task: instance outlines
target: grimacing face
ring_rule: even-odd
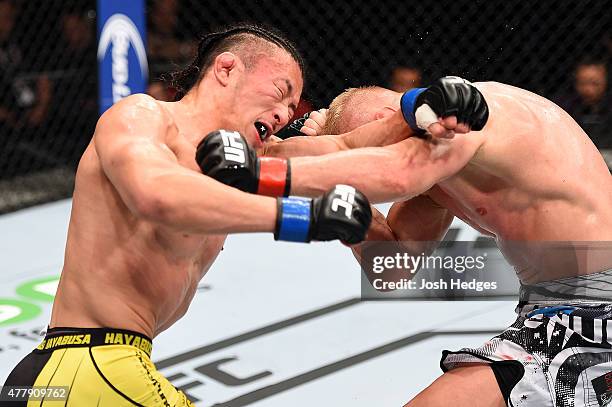
[[[239,104],[235,113],[239,117],[240,131],[251,145],[257,148],[261,148],[267,139],[289,123],[293,116],[300,99],[303,86],[302,72],[297,62],[286,51],[278,51],[276,56],[266,55],[260,55],[252,68],[244,72],[242,83],[237,89],[236,99]]]

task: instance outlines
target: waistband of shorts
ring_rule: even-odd
[[[575,276],[554,280],[546,281],[530,285],[526,284],[521,284],[519,296],[519,302],[522,304],[565,304],[569,303],[584,304],[589,304],[608,303],[612,302],[612,268],[598,272],[589,274]]]
[[[553,315],[566,315],[584,318],[592,320],[598,319],[605,320],[612,320],[612,303],[556,303],[526,304],[518,304],[515,311],[520,317],[529,318],[535,315],[541,315],[549,317]]]
[[[42,353],[51,352],[57,349],[66,348],[73,348],[121,345],[134,347],[141,350],[151,357],[152,347],[152,340],[146,336],[140,333],[128,330],[111,328],[85,328],[63,327],[56,327],[47,330],[45,338],[41,343],[34,351],[36,353]]]

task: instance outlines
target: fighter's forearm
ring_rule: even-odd
[[[470,134],[456,136],[455,140],[436,140],[428,141],[415,138],[411,138],[387,147],[355,149],[317,157],[299,157],[291,160],[291,171],[292,177],[291,192],[296,195],[315,196],[336,184],[342,183],[349,184],[359,189],[374,203],[379,202],[399,201],[411,198],[424,192],[440,181],[454,174],[463,168],[473,156],[480,144],[480,139]],[[474,137],[471,141],[468,137]]]
[[[274,157],[287,158],[305,156],[316,156],[335,152],[348,149],[341,137],[330,135],[328,136],[302,136],[292,137],[283,141],[278,142],[265,145],[263,151],[262,155]]]
[[[364,192],[371,202],[384,202],[399,199],[403,192],[402,184],[398,179],[402,173],[401,154],[396,149],[390,150],[383,148],[365,148],[361,149],[351,150],[315,157],[299,157],[291,160],[291,195],[316,196],[337,184],[349,184]]]
[[[414,131],[407,125],[401,111],[398,111],[388,118],[374,121],[359,127],[348,133],[342,134],[338,136],[342,141],[343,145],[350,149],[369,147],[380,147],[395,144],[415,134]]]
[[[136,202],[132,205],[137,213],[151,221],[164,225],[170,228],[190,233],[209,234],[221,234],[251,232],[273,232],[275,227],[277,208],[276,200],[272,198],[248,194],[222,184],[208,177],[194,172],[180,171],[180,172],[157,176],[149,182],[156,187],[147,191],[138,198],[140,202]]]
[[[397,282],[407,278],[410,279],[414,276],[417,270],[412,273],[408,270],[397,267],[386,268],[382,274],[374,272],[373,265],[374,257],[386,256],[393,257],[398,253],[408,252],[411,255],[418,256],[422,253],[417,251],[413,244],[419,242],[409,242],[407,247],[396,234],[396,231],[392,230],[385,216],[373,208],[373,221],[367,235],[367,241],[361,244],[351,247],[354,255],[371,284],[381,291],[391,291],[389,288],[381,289],[381,282]]]
[[[394,203],[386,217],[374,209],[373,214],[373,221],[367,236],[367,241],[352,248],[353,254],[366,272],[366,277],[374,284],[375,279],[380,279],[385,282],[397,282],[403,279],[412,279],[419,270],[420,266],[414,269],[401,268],[397,266],[386,268],[382,274],[373,273],[371,261],[374,255],[394,257],[398,253],[406,253],[411,256],[418,257],[424,255],[429,255],[433,252],[448,229],[453,217],[446,209],[439,206],[426,195],[420,195],[410,200]],[[366,257],[368,264],[364,264],[364,249]],[[379,291],[390,291],[385,289]]]
[[[291,164],[292,186],[290,191],[294,194],[303,194],[307,196],[315,196],[340,182],[358,187],[365,187],[364,192],[372,202],[388,201],[399,197],[399,185],[396,178],[388,176],[393,173],[397,174],[402,164],[402,149],[394,145],[385,148],[375,147],[357,149],[352,151],[342,151],[317,157],[300,157],[292,159]],[[370,133],[379,138],[390,134],[407,133],[409,128],[400,114],[369,123],[342,136],[346,139],[356,140],[368,138]]]
[[[384,146],[394,144],[412,135],[414,133],[406,123],[400,111],[385,120],[378,120],[359,127],[348,133],[337,135],[303,136],[290,138],[281,142],[265,145],[263,155],[287,158],[305,156],[316,156],[355,148]]]
[[[388,224],[386,217],[372,205],[372,220],[366,236],[366,241],[357,245],[351,246],[352,251],[359,264],[362,264],[362,251],[364,246],[366,247],[372,243],[370,242],[388,242],[398,240]]]

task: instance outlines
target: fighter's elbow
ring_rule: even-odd
[[[396,172],[390,172],[396,174],[396,175],[388,177],[385,181],[394,196],[403,199],[408,199],[420,194],[429,188],[427,186],[429,182],[430,176],[426,168],[408,157],[405,157],[396,164]]]
[[[384,189],[388,191],[388,195],[393,197],[393,201],[401,200],[405,199],[411,195],[411,191],[415,188],[412,184],[411,180],[407,180],[406,178],[411,177],[404,172],[400,172],[395,175],[386,178],[383,182]]]
[[[342,134],[344,135],[339,135],[331,136],[335,146],[336,151],[341,151],[353,149],[363,147],[359,145],[354,143],[354,140],[346,134]]]

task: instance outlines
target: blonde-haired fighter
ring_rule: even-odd
[[[605,375],[612,370],[612,351],[606,328],[612,316],[612,178],[601,156],[586,134],[567,113],[548,100],[525,90],[498,83],[474,83],[489,107],[489,119],[482,130],[459,134],[448,131],[440,137],[404,138],[411,132],[395,130],[403,125],[399,112],[404,109],[402,95],[382,88],[354,89],[337,98],[328,111],[324,132],[341,134],[315,137],[297,137],[269,146],[266,154],[281,157],[291,157],[291,192],[314,195],[333,183],[350,181],[375,201],[396,201],[387,217],[378,214],[369,233],[371,240],[428,241],[441,239],[455,216],[495,239],[523,283],[517,319],[513,325],[482,347],[444,353],[442,363],[445,373],[407,405],[412,406],[492,406],[505,404],[531,406],[570,406],[603,404],[611,396],[605,384]],[[459,108],[455,117],[440,118],[439,124],[455,128],[468,119]],[[387,123],[389,131],[385,134],[378,133],[379,123]],[[549,243],[562,247],[563,251],[546,250]]]

